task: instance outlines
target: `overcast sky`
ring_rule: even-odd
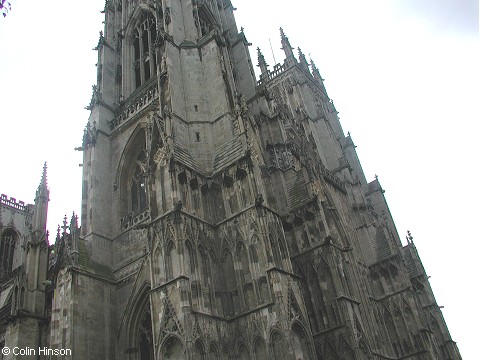
[[[251,42],[252,60],[256,65],[255,47],[260,46],[270,66],[283,60],[278,28],[282,26],[294,47],[300,46],[305,54],[312,57],[324,78],[327,90],[339,113],[344,131],[350,131],[369,182],[378,174],[401,237],[410,229],[431,280],[439,305],[445,306],[444,312],[451,334],[458,344],[464,359],[478,358],[476,325],[480,320],[477,310],[480,245],[478,226],[480,197],[477,183],[479,179],[479,151],[476,139],[480,128],[479,102],[480,98],[478,1],[464,0],[314,0],[295,0],[295,6],[275,0],[233,0],[236,7],[237,24],[244,27],[247,38]],[[65,214],[79,212],[81,200],[81,154],[72,149],[81,144],[82,131],[90,114],[83,108],[89,103],[92,85],[96,82],[96,46],[101,28],[103,1],[85,0],[78,3],[63,1],[12,0],[12,9],[6,18],[0,20],[0,170],[0,192],[27,202],[32,202],[39,183],[44,160],[48,162],[48,179],[51,195],[48,227],[54,240],[56,226]]]

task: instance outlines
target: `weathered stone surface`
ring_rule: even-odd
[[[350,134],[345,135],[317,68],[311,63],[310,68],[301,52],[297,61],[283,30],[280,36],[286,59],[270,71],[257,50],[262,73],[259,82],[254,77],[246,36],[236,28],[231,1],[170,1],[107,1],[105,29],[97,47],[99,57],[98,74],[83,142],[83,185],[81,227],[75,216],[60,229],[48,252],[45,231],[48,191],[44,172],[34,205],[25,205],[2,196],[0,224],[2,236],[0,306],[0,341],[7,346],[45,346],[72,349],[74,359],[451,359],[462,359],[450,336],[410,235],[405,247],[397,234],[378,178],[367,184]]]

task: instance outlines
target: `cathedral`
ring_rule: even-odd
[[[293,49],[283,29],[278,36],[285,55],[281,62],[269,67],[259,48],[252,63],[246,34],[236,26],[231,0],[106,0],[104,9],[105,25],[98,42],[97,80],[88,109],[90,113],[79,149],[83,154],[82,213],[65,219],[55,235],[46,232],[49,191],[45,165],[33,205],[0,195],[0,347],[30,349],[38,359],[181,360],[239,359],[306,360],[364,360],[369,359],[458,360],[462,357],[446,326],[410,233],[403,246],[378,179],[366,181],[351,135],[344,133],[315,62]],[[21,356],[3,353],[2,358],[13,359]],[[57,350],[53,356],[39,349]],[[260,70],[258,79],[254,71],[255,64]]]

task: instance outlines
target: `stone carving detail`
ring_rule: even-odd
[[[184,335],[184,331],[182,326],[177,316],[174,308],[167,295],[163,301],[164,309],[162,319],[162,325],[161,329],[162,333],[162,339],[171,334],[176,333],[182,336]]]
[[[277,144],[273,145],[267,144],[267,148],[270,162],[270,166],[283,170],[287,170],[293,168],[294,168],[294,162],[290,144]]]
[[[113,130],[123,123],[130,119],[137,114],[143,110],[144,110],[155,101],[158,97],[158,87],[156,81],[152,81],[150,85],[146,87],[143,91],[127,101],[123,106],[121,106],[115,117],[109,124],[111,129]]]

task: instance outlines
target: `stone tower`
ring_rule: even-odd
[[[2,194],[0,200],[0,343],[0,347],[8,346],[11,350],[15,347],[23,349],[30,348],[34,349],[48,342],[49,324],[46,314],[45,297],[45,282],[47,278],[48,256],[48,236],[46,228],[49,193],[47,185],[47,169],[45,163],[39,187],[37,190],[34,204],[27,204]],[[14,358],[11,353],[6,359]]]
[[[49,277],[52,281],[46,293],[51,309],[49,347],[72,349],[74,359],[386,359],[461,359],[457,348],[449,334],[411,238],[402,246],[378,179],[366,182],[350,133],[345,136],[318,69],[298,50],[297,57],[283,29],[279,36],[286,58],[270,70],[259,48],[257,52],[260,80],[256,80],[245,34],[236,27],[230,0],[107,0],[105,6],[105,28],[98,41],[97,81],[89,107],[91,114],[83,136],[83,189],[80,227],[75,216],[59,230],[50,258]]]

